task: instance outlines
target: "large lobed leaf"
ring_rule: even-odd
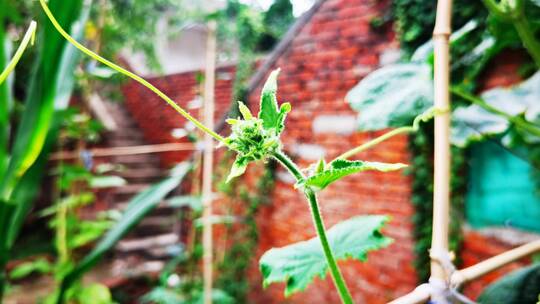
[[[365,78],[347,94],[346,99],[354,110],[359,111],[359,129],[364,130],[375,130],[406,125],[410,124],[416,116],[429,108],[433,105],[433,89],[430,66],[425,63],[402,63],[384,67],[372,73]]]
[[[519,84],[509,88],[494,88],[483,93],[481,97],[488,105],[511,116],[521,116],[528,122],[540,126],[540,72],[537,73],[525,81]],[[509,129],[510,125],[507,119],[497,114],[491,112],[476,104],[465,107],[460,107],[453,111],[453,124],[451,132],[451,137],[452,143],[458,146],[466,146],[471,142],[478,141],[487,136],[501,134]],[[524,131],[524,139],[530,142],[539,142],[540,138]]]
[[[328,270],[326,260],[318,237],[309,240],[278,248],[274,248],[266,252],[261,258],[259,263],[263,278],[264,287],[276,282],[286,282],[285,296],[304,290],[313,280],[317,276],[324,278]],[[329,243],[336,260],[342,260],[351,258],[366,262],[368,252],[388,246],[393,241],[380,233],[381,228],[388,220],[387,216],[358,216],[337,224],[327,231]]]
[[[339,159],[332,162],[322,170],[317,172],[298,185],[299,186],[310,186],[320,191],[332,183],[344,177],[352,174],[369,170],[373,170],[385,172],[398,170],[408,166],[400,163],[393,164],[376,162],[360,161],[352,161]]]

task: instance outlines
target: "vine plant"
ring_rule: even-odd
[[[142,84],[162,98],[181,115],[190,121],[202,131],[212,136],[220,145],[236,152],[237,156],[227,179],[229,181],[242,175],[250,163],[274,159],[291,173],[296,181],[295,188],[302,192],[308,202],[314,224],[317,234],[316,238],[284,247],[271,249],[262,256],[260,264],[265,286],[275,282],[286,282],[285,296],[303,290],[316,276],[323,277],[329,271],[343,303],[354,303],[337,263],[338,259],[353,258],[365,261],[367,252],[387,246],[393,241],[380,233],[380,229],[388,220],[388,216],[358,216],[339,223],[327,231],[320,211],[317,193],[333,183],[346,176],[368,170],[375,170],[385,172],[398,170],[407,166],[400,163],[393,164],[363,161],[351,161],[347,159],[395,135],[414,131],[418,129],[418,123],[432,118],[437,112],[431,108],[416,118],[413,126],[400,128],[344,153],[328,163],[323,159],[313,165],[306,171],[300,169],[284,152],[280,136],[285,127],[285,120],[292,107],[289,103],[284,103],[279,106],[276,95],[279,69],[272,71],[263,87],[258,116],[253,115],[248,107],[241,102],[238,103],[242,118],[228,119],[232,132],[230,136],[225,138],[205,126],[158,89],[144,79],[89,50],[74,39],[59,25],[44,0],[39,0],[43,10],[57,31],[68,41],[85,54]]]

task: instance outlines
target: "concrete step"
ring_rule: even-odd
[[[114,190],[115,192],[115,194],[136,194],[146,189],[152,185],[150,184],[127,184],[127,185],[120,187],[119,187]]]
[[[109,146],[114,147],[123,147],[134,146],[147,145],[148,143],[142,140],[130,138],[109,138],[108,141]]]

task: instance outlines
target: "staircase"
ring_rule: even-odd
[[[117,244],[114,255],[117,265],[124,272],[129,270],[128,276],[133,276],[160,271],[166,261],[180,250],[180,224],[177,209],[167,206],[166,202],[162,202],[148,215],[125,237]],[[111,196],[110,206],[119,210],[125,209],[130,200],[136,195],[153,184],[168,176],[168,170],[160,168],[160,162],[157,154],[138,154],[111,157],[110,162],[121,167],[115,174],[122,177],[127,181],[126,185],[116,188]],[[148,145],[141,131],[123,104],[107,102],[106,107],[118,127],[107,135],[107,148]]]

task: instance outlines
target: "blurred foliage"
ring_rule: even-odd
[[[219,191],[225,194],[227,198],[232,201],[241,198],[240,203],[244,206],[242,227],[236,227],[228,226],[228,234],[231,235],[231,247],[227,249],[221,263],[217,266],[219,275],[216,280],[216,286],[225,291],[234,298],[235,303],[248,303],[247,299],[247,295],[251,287],[248,275],[248,270],[258,245],[259,235],[259,231],[256,221],[256,217],[261,207],[270,203],[271,194],[274,188],[276,163],[272,160],[266,164],[264,171],[257,181],[255,189],[251,190],[244,184],[237,180],[227,183],[225,181],[234,156],[233,154],[227,153],[222,162],[219,171],[222,172],[222,177],[218,185]]]
[[[158,22],[167,22],[170,28],[174,30],[174,24],[177,30],[181,26],[178,22],[180,12],[184,10],[184,1],[166,0],[96,0],[96,4],[92,7],[91,20],[87,25],[87,38],[92,41],[95,37],[99,41],[97,47],[97,52],[103,55],[107,58],[112,58],[118,54],[121,50],[135,50],[144,53],[148,66],[154,69],[159,69],[160,65],[155,50],[156,35],[164,33],[158,33]]]
[[[452,84],[458,84],[465,90],[472,92],[478,88],[478,78],[491,60],[504,49],[523,49],[522,40],[512,25],[489,14],[481,1],[454,0],[452,20],[454,28],[460,28],[472,19],[477,23],[477,27],[451,46],[452,66]],[[415,250],[417,257],[415,261],[420,279],[425,280],[429,275],[429,257],[427,253],[431,245],[432,214],[433,166],[431,159],[433,154],[433,123],[428,123],[423,125],[420,131],[410,137],[409,148],[414,156],[409,172],[413,177],[413,193],[412,200],[417,212],[414,217],[416,244]],[[392,0],[399,41],[406,57],[410,57],[430,40],[435,22],[436,1],[416,0]],[[457,214],[452,216],[450,247],[455,251],[459,248],[460,236],[459,232],[466,188],[465,178],[466,160],[466,150],[453,148],[452,155],[452,178],[451,187],[453,208]],[[532,31],[538,33],[540,10],[531,2],[525,0],[525,14],[531,22]],[[528,145],[530,161],[539,168],[540,154],[538,145]],[[529,75],[536,70],[528,61],[524,63],[523,71]],[[453,106],[468,105],[463,99],[455,97]],[[540,174],[538,170],[532,170],[538,185],[540,186]],[[432,63],[432,54],[428,61]]]

